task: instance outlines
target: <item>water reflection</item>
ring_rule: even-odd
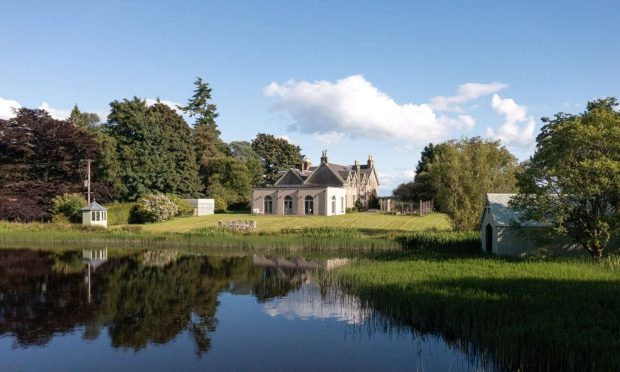
[[[271,350],[271,357],[285,358],[279,366],[295,365],[295,358],[309,357],[308,353],[296,354],[299,345],[315,349],[325,360],[316,360],[316,368],[335,368],[350,356],[355,355],[362,369],[372,366],[371,362],[394,363],[420,359],[422,354],[413,353],[415,334],[406,332],[406,342],[379,335],[371,342],[352,344],[343,337],[350,325],[360,330],[363,324],[370,324],[371,310],[362,308],[359,299],[344,293],[321,278],[329,269],[348,263],[343,260],[310,260],[298,257],[217,257],[188,255],[172,250],[150,250],[131,253],[113,254],[106,249],[58,252],[0,249],[0,341],[10,339],[14,349],[36,353],[32,346],[44,346],[52,350],[57,342],[70,342],[73,348],[84,352],[97,345],[99,353],[109,353],[115,350],[132,350],[147,358],[153,369],[166,369],[156,360],[181,342],[183,351],[190,349],[200,358],[183,359],[187,369],[191,369],[207,355],[211,365],[222,367],[234,361],[236,367],[243,369],[245,361],[260,360]],[[448,357],[458,361],[459,369],[469,369],[470,364],[460,352],[443,344],[439,338],[424,342],[426,362],[434,349],[441,350],[432,360],[440,364]],[[19,363],[44,363],[46,356],[27,354],[23,357],[14,350],[13,358]],[[62,363],[66,352],[64,348],[56,358],[45,363]],[[242,351],[244,356],[243,360],[223,358]],[[149,345],[165,347],[149,354]],[[326,321],[343,325],[337,327]]]

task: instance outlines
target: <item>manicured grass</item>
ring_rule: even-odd
[[[142,230],[150,232],[187,232],[197,228],[212,227],[217,226],[218,221],[239,220],[252,220],[257,221],[257,228],[259,232],[275,232],[285,229],[320,228],[325,227],[357,229],[367,235],[381,235],[390,232],[400,233],[432,229],[441,230],[451,230],[450,221],[446,215],[437,213],[422,217],[416,216],[399,216],[365,212],[334,216],[273,216],[242,214],[219,214],[207,216],[177,218],[166,222],[144,225]]]
[[[355,265],[338,269],[335,275],[347,291],[360,297],[366,305],[379,310],[400,325],[412,326],[420,331],[438,334],[464,349],[474,348],[479,355],[489,357],[500,369],[519,370],[619,370],[620,356],[617,351],[620,347],[620,262],[612,257],[598,265],[590,260],[535,261],[477,257],[458,257],[447,255],[430,255],[409,252],[402,255],[382,255],[372,259],[362,259]]]

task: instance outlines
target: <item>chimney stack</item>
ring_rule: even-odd
[[[311,166],[311,161],[307,158],[306,158],[303,163],[302,171],[304,171],[309,170],[309,169]]]
[[[360,165],[358,160],[355,160],[354,164],[353,169],[358,177],[359,179],[360,171]]]
[[[321,164],[327,164],[328,162],[327,154],[327,150],[323,150],[322,153],[321,160]]]
[[[372,155],[370,155],[368,156],[367,165],[369,169],[370,169],[374,167],[374,161]]]

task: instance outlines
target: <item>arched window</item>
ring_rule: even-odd
[[[332,196],[332,214],[336,214],[336,196]]]
[[[273,204],[272,197],[270,196],[266,196],[264,199],[264,214],[273,214]]]
[[[305,199],[305,214],[308,215],[312,215],[314,210],[313,206],[313,202],[314,198],[311,196],[306,196]]]
[[[289,195],[284,198],[284,214],[287,215],[292,215],[293,213],[293,200],[291,196]]]

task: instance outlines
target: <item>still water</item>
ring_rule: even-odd
[[[347,263],[344,259],[312,260],[296,257],[270,257],[258,256],[232,257],[188,255],[172,250],[139,251],[129,254],[101,249],[77,251],[6,250],[0,250],[0,371],[134,370],[141,369],[145,371],[238,370],[300,371],[385,370],[469,371],[481,369],[479,361],[437,336],[420,334],[411,329],[394,326],[372,309],[364,308],[359,299],[344,293],[327,279],[332,268]]]

